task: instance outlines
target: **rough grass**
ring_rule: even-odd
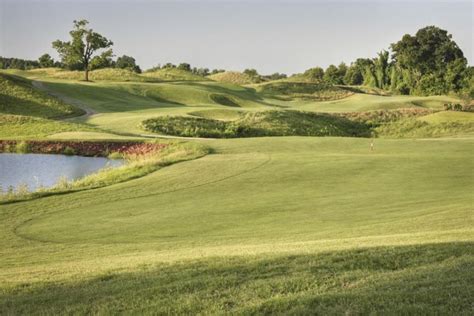
[[[435,124],[438,123],[461,122],[467,123],[470,122],[474,122],[474,113],[470,112],[445,111],[440,111],[442,112],[437,112],[430,115],[423,116],[418,119],[422,121]]]
[[[134,72],[127,69],[108,68],[94,70],[89,72],[89,80],[96,81],[136,81],[138,82],[151,81],[146,78]],[[84,71],[59,71],[51,74],[50,77],[58,79],[77,80],[84,80]]]
[[[248,75],[240,72],[234,71],[228,71],[211,75],[210,75],[206,78],[208,78],[214,81],[233,84],[240,85],[250,84],[254,83],[254,79]]]
[[[29,80],[23,78],[0,73],[0,113],[6,114],[25,115],[46,118],[70,117],[79,115],[84,113],[82,110],[66,104],[60,100],[34,88]]]
[[[241,118],[231,121],[226,121],[192,117],[169,117],[165,116],[146,120],[142,122],[143,128],[149,131],[169,135],[192,137],[207,137],[222,138],[245,137],[280,136],[370,136],[370,131],[366,125],[340,117],[327,114],[320,114],[307,112],[293,111],[265,111],[263,112],[249,112],[242,114]]]
[[[409,138],[455,136],[461,136],[474,135],[474,121],[458,121],[456,120],[452,121],[430,122],[418,119],[410,118],[406,118],[395,122],[387,123],[375,128],[375,133],[382,137]]]
[[[0,207],[0,310],[6,314],[106,313],[221,314],[468,314],[472,311],[473,280],[473,259],[472,176],[467,170],[472,170],[473,141],[466,139],[442,140],[377,140],[372,152],[367,139],[290,137],[224,140],[213,141],[214,154],[199,159],[170,166],[142,178],[103,188],[6,205]]]
[[[260,84],[255,87],[257,91],[267,96],[282,98],[285,100],[301,99],[305,100],[320,101],[335,100],[347,97],[353,94],[353,92],[335,86],[320,82],[308,82],[300,81],[302,82],[283,80],[278,81],[274,81],[267,83]]]
[[[161,81],[202,81],[209,80],[204,77],[194,74],[191,72],[175,68],[165,68],[144,73],[141,75],[145,78],[155,79]]]

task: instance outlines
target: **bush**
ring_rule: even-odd
[[[29,144],[27,142],[23,141],[19,142],[18,142],[15,147],[16,149],[16,153],[28,153],[29,151]]]
[[[68,146],[67,145],[64,149],[63,153],[66,155],[74,155],[76,153],[74,149]]]

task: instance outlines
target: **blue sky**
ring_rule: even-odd
[[[435,25],[448,30],[464,52],[470,64],[474,64],[473,36],[474,32],[474,9],[471,1],[366,1],[277,1],[262,0],[250,1],[233,1],[185,0],[177,1],[127,0],[0,0],[0,56],[35,59],[45,52],[57,57],[50,43],[57,39],[67,39],[74,19],[85,18],[91,22],[91,27],[114,41],[114,51],[116,55],[133,55],[144,69],[158,64],[188,62],[197,67],[220,68],[235,70],[255,68],[262,73],[284,72],[295,73],[316,66],[326,67],[330,64],[349,63],[359,57],[372,57],[407,33],[412,34],[425,25]]]

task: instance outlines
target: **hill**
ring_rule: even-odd
[[[203,118],[168,116],[164,116],[143,121],[142,125],[144,129],[152,132],[178,136],[193,137],[208,137],[223,138],[246,137],[279,136],[366,136],[370,135],[369,129],[363,124],[345,119],[345,118],[330,115],[296,111],[263,111],[261,112],[234,112],[239,114],[241,118],[230,120],[218,120]]]
[[[0,73],[0,113],[6,114],[25,115],[46,118],[60,118],[76,116],[85,113],[82,110],[67,104],[58,99],[36,89],[32,85],[31,81],[24,78]]]
[[[203,81],[207,80],[206,78],[192,73],[191,72],[175,68],[164,68],[148,72],[145,72],[141,75],[145,78],[154,79],[161,81]]]
[[[328,84],[321,82],[291,81],[287,80],[280,80],[259,84],[254,86],[257,91],[258,92],[268,97],[279,98],[279,99],[288,101],[296,99],[316,101],[322,101],[342,99],[353,94],[353,92]]]
[[[253,78],[246,74],[240,72],[234,71],[227,71],[225,72],[219,73],[211,75],[208,76],[208,78],[214,81],[233,84],[240,85],[242,85],[251,84],[255,82]]]

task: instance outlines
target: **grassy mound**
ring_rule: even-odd
[[[467,123],[470,122],[474,122],[474,113],[470,112],[443,111],[439,112],[438,112],[428,115],[419,118],[419,120],[430,123],[438,123],[459,122],[463,122]]]
[[[209,98],[214,102],[221,105],[233,107],[240,107],[240,105],[231,97],[227,95],[213,93],[209,95]]]
[[[352,95],[353,93],[335,86],[319,82],[301,82],[283,80],[279,81],[275,81],[261,84],[256,86],[256,90],[262,94],[269,97],[277,97],[284,100],[300,99],[305,100],[319,101],[338,100]]]
[[[254,79],[248,75],[240,72],[232,71],[227,71],[225,72],[219,73],[208,76],[209,79],[220,82],[242,85],[255,83]]]
[[[434,137],[453,136],[459,136],[474,135],[474,121],[454,121],[432,122],[428,122],[420,119],[408,118],[397,121],[380,125],[374,129],[377,135],[383,137],[406,138]]]
[[[340,117],[327,114],[323,114],[294,111],[262,111],[264,112],[247,113],[237,120],[231,121],[222,121],[211,119],[189,117],[169,116],[165,116],[146,120],[141,123],[144,129],[152,132],[171,135],[190,137],[204,137],[223,138],[246,137],[271,136],[366,136],[371,135],[366,125]]]
[[[338,85],[339,88],[352,92],[357,93],[367,94],[376,95],[387,96],[391,95],[390,92],[384,90],[379,88],[374,87],[362,86],[356,86]]]
[[[202,81],[207,79],[201,76],[191,73],[191,72],[175,68],[164,68],[157,70],[143,73],[142,76],[143,77],[151,79],[156,79],[160,81]]]
[[[20,115],[26,115],[47,118],[67,117],[80,115],[84,113],[81,109],[68,105],[56,98],[35,89],[29,80],[18,77],[2,74],[0,74],[0,113]]]
[[[139,82],[150,81],[136,73],[127,69],[107,68],[95,70],[89,72],[89,80],[96,81],[137,81]],[[55,72],[48,76],[58,79],[81,80],[84,80],[84,71],[62,71],[58,72]]]
[[[203,118],[210,119],[226,121],[231,121],[236,120],[242,117],[243,113],[242,111],[226,109],[214,109],[210,110],[203,110],[190,112],[187,114]]]
[[[24,116],[12,115],[0,115],[0,137],[4,139],[13,139],[37,137],[39,138],[47,136],[52,134],[66,132],[89,131],[94,131],[94,129],[85,125],[61,121]]]

